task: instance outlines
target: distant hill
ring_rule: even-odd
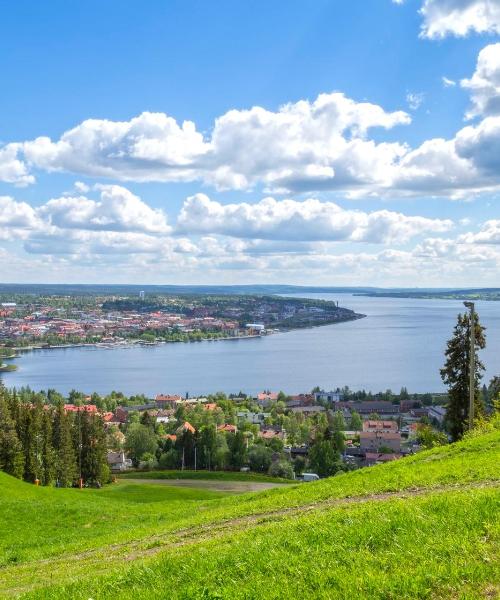
[[[441,288],[382,288],[366,286],[304,286],[280,284],[219,285],[168,285],[80,284],[12,284],[0,283],[0,295],[12,294],[47,295],[138,295],[141,290],[149,294],[286,294],[315,293],[352,293],[356,294],[397,297],[433,297],[459,294],[492,293],[500,294],[500,288],[463,289]]]
[[[500,431],[496,431],[451,445],[430,450],[401,460],[310,483],[239,496],[225,496],[152,484],[124,482],[98,490],[36,488],[0,473],[0,596],[55,598],[77,598],[282,599],[401,599],[498,598],[499,500]]]

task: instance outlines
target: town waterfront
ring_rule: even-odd
[[[390,388],[396,392],[404,385],[412,392],[444,391],[439,374],[446,342],[451,335],[457,314],[464,307],[460,301],[362,297],[349,294],[301,294],[305,297],[339,300],[340,305],[368,315],[364,319],[309,329],[302,329],[260,338],[192,343],[170,343],[153,346],[136,346],[120,348],[85,347],[38,350],[23,353],[15,361],[19,368],[14,372],[1,374],[0,378],[7,387],[30,386],[34,390],[54,388],[65,394],[72,389],[103,394],[118,389],[127,395],[143,393],[152,396],[160,392],[196,395],[219,391],[255,393],[263,389],[282,390],[292,394],[307,391],[316,385],[327,388],[347,385],[353,389],[366,389],[374,392]],[[487,349],[480,354],[487,369],[484,381],[500,372],[500,302],[477,302],[477,308],[482,323],[487,329]]]

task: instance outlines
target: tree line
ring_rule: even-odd
[[[80,479],[89,484],[101,484],[109,480],[109,469],[107,463],[106,437],[102,420],[99,415],[81,411],[74,413],[67,413],[62,402],[55,406],[43,404],[40,399],[35,397],[33,402],[28,403],[21,400],[15,391],[10,392],[0,385],[0,469],[13,476],[31,483],[38,482],[42,485],[56,485],[63,487],[77,485]]]

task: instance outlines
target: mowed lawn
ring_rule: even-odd
[[[498,481],[500,458],[500,433],[496,432],[378,467],[362,470],[310,484],[299,484],[257,493],[227,496],[214,492],[125,482],[99,490],[63,490],[34,488],[0,474],[0,595],[57,598],[479,598],[496,598],[498,590]]]

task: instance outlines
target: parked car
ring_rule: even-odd
[[[306,482],[316,481],[320,479],[319,475],[318,475],[314,473],[303,473],[302,479],[305,483]]]

